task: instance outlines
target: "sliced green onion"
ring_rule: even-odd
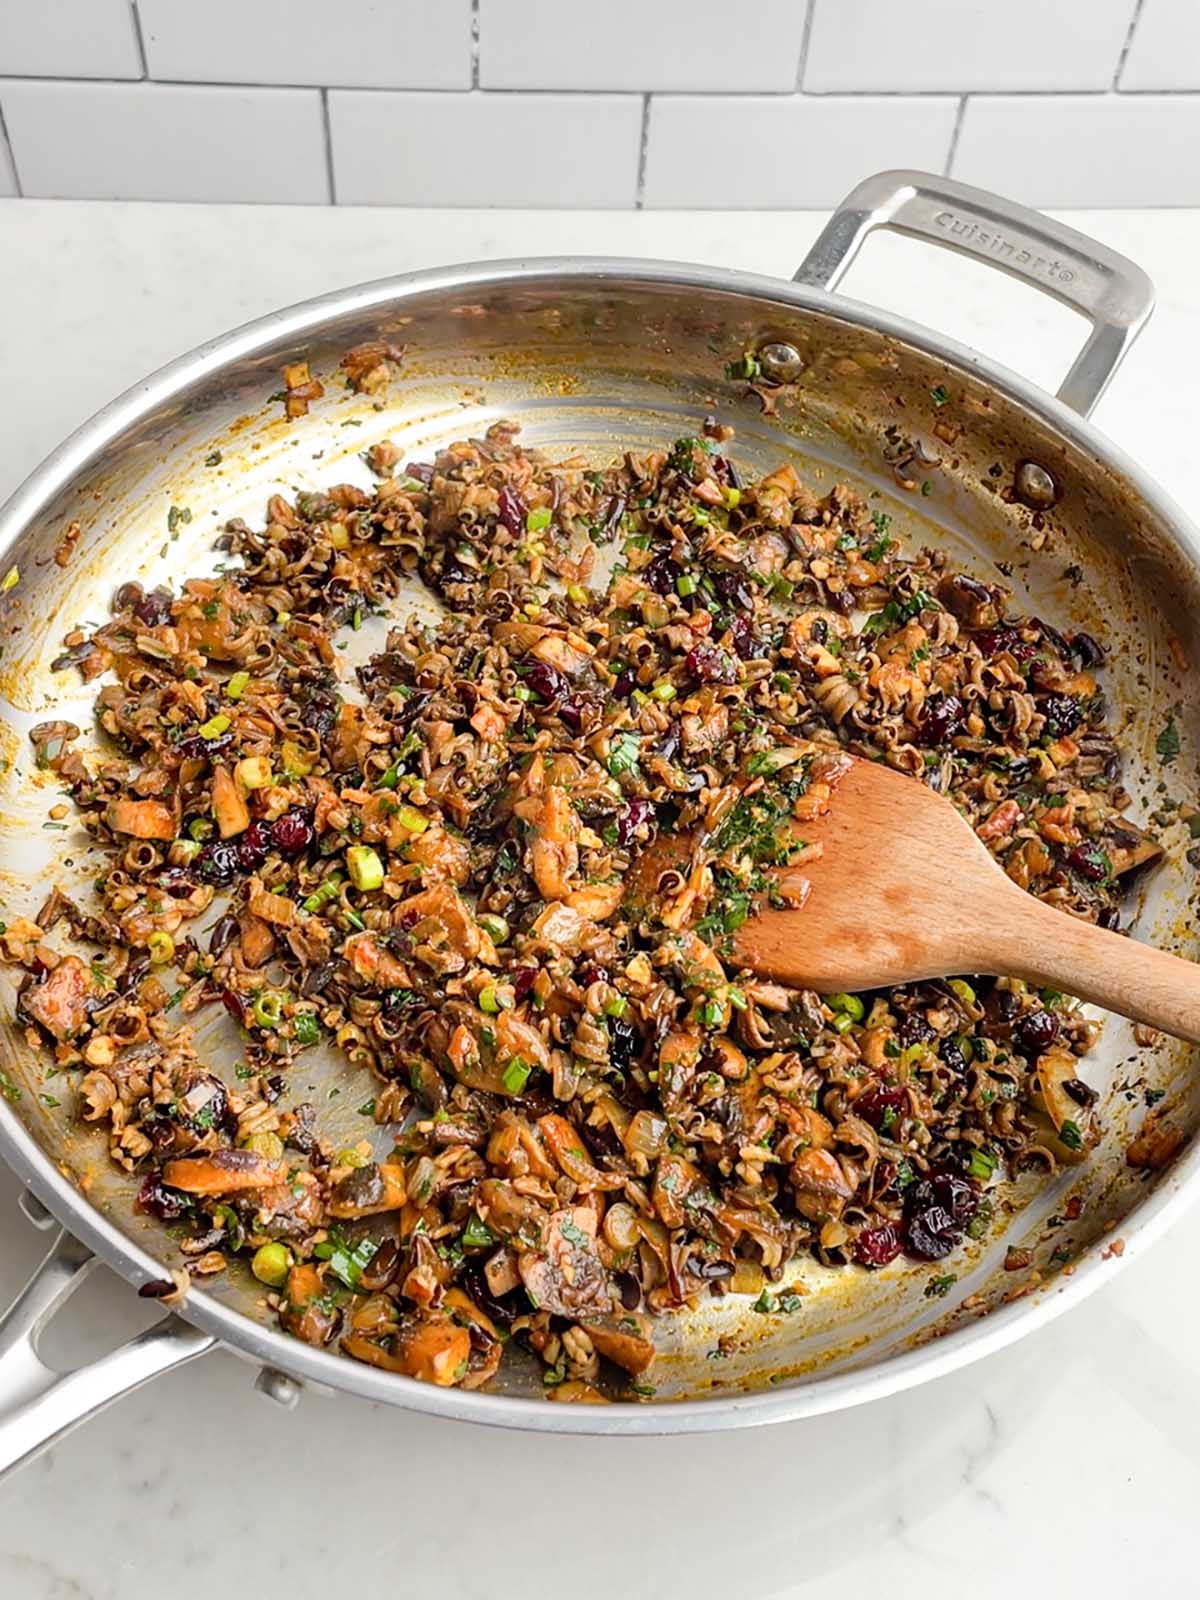
[[[302,902],[302,909],[309,914],[316,914],[327,904],[338,896],[342,882],[340,874],[333,874],[322,882],[315,891]]]
[[[350,926],[356,931],[365,931],[366,925],[363,919],[355,911],[347,909],[345,913],[346,919]]]
[[[209,818],[195,817],[188,824],[188,832],[193,840],[202,842],[210,837],[213,831],[213,823]]]
[[[580,605],[586,604],[589,599],[589,592],[582,584],[574,583],[566,587],[567,598],[574,603]]]
[[[316,1044],[320,1038],[320,1029],[315,1013],[306,1011],[298,1013],[293,1019],[293,1035],[298,1044],[307,1046]]]
[[[503,1071],[501,1080],[504,1087],[510,1094],[519,1095],[524,1089],[533,1068],[519,1056],[514,1056],[508,1063]]]
[[[618,994],[609,999],[603,1007],[604,1014],[615,1019],[621,1019],[625,1014],[628,1008],[628,1000],[623,996]]]
[[[283,1004],[283,996],[275,991],[265,991],[256,998],[253,1008],[253,1015],[260,1026],[270,1029],[276,1028],[282,1018]]]
[[[242,697],[250,681],[250,675],[248,671],[241,670],[233,674],[226,684],[225,691],[227,698],[237,702]]]
[[[977,1001],[976,993],[972,986],[965,980],[960,978],[951,978],[948,985],[956,995],[967,1005],[974,1005]]]
[[[674,685],[665,679],[654,685],[652,691],[653,698],[664,703],[668,702],[675,698],[677,691]]]
[[[198,731],[199,735],[206,740],[215,739],[228,730],[231,725],[231,719],[223,713],[219,713],[200,725]]]
[[[552,521],[552,511],[547,506],[530,510],[526,518],[526,530],[531,533],[537,533],[549,527]]]
[[[971,1151],[966,1170],[969,1177],[978,1181],[986,1183],[992,1178],[998,1163],[997,1157],[988,1150],[974,1147]]]
[[[478,1003],[481,1010],[487,1014],[492,1015],[497,1014],[501,1008],[501,1003],[495,985],[489,984],[479,994]]]
[[[501,945],[507,942],[511,933],[510,925],[504,917],[491,913],[483,913],[478,916],[477,920],[479,924],[488,934],[495,944]]]
[[[1067,1119],[1063,1122],[1058,1130],[1058,1136],[1062,1144],[1071,1150],[1076,1151],[1083,1149],[1083,1137],[1077,1124],[1072,1120]]]
[[[383,883],[385,874],[383,864],[375,850],[368,846],[356,845],[349,848],[346,853],[347,866],[350,878],[356,889],[366,892],[378,889]]]
[[[698,583],[695,577],[688,573],[683,573],[675,581],[675,588],[678,595],[683,599],[695,594],[698,588]]]
[[[514,697],[520,702],[525,703],[530,703],[536,699],[534,692],[524,684],[517,684],[513,690]]]
[[[832,1021],[833,1028],[840,1034],[846,1034],[854,1024],[854,1019],[847,1013],[842,1012],[835,1015]]]
[[[477,1214],[473,1211],[461,1236],[461,1244],[467,1248],[481,1248],[489,1246],[495,1242],[495,1236]]]
[[[865,1009],[862,1000],[856,995],[844,993],[836,993],[827,997],[826,1002],[835,1012],[847,1014],[853,1021],[858,1022],[862,1021],[865,1014]]]
[[[405,830],[415,835],[423,833],[429,826],[429,820],[419,811],[409,806],[402,806],[396,813],[396,819]]]
[[[388,789],[397,789],[399,774],[399,762],[392,764],[379,779],[379,786]]]
[[[173,959],[175,952],[175,943],[170,934],[162,931],[153,931],[147,941],[147,948],[153,965],[165,965]]]
[[[727,486],[722,489],[722,496],[725,504],[728,509],[735,509],[740,505],[741,499],[741,490],[731,486]]]

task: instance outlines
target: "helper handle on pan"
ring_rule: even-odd
[[[28,1460],[103,1407],[161,1373],[205,1352],[215,1341],[171,1315],[98,1360],[68,1373],[56,1373],[39,1358],[38,1343],[44,1326],[87,1275],[97,1258],[64,1231],[59,1232],[40,1266],[0,1320],[0,1477]]]
[[[1057,398],[1086,417],[1091,412],[1154,307],[1154,287],[1145,273],[1127,258],[1067,226],[1033,210],[945,177],[915,171],[895,170],[877,174],[861,182],[837,208],[797,272],[793,281],[828,290],[834,290],[871,230],[887,228],[978,259],[1032,285],[1089,318],[1093,330],[1058,391]]]

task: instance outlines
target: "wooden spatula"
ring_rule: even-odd
[[[790,893],[807,896],[796,908],[762,910],[741,926],[734,937],[734,960],[795,987],[833,993],[958,974],[1005,975],[1052,987],[1187,1040],[1200,1042],[1200,966],[1079,920],[1028,895],[1008,877],[951,802],[914,779],[881,764],[855,759],[836,785],[828,811],[798,828],[806,843],[821,845],[820,855],[779,874]]]

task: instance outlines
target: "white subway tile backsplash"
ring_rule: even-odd
[[[964,180],[1017,195],[1030,205],[1046,207],[1090,207],[1154,205],[1200,205],[1200,95],[1110,95],[981,97],[968,100],[952,174]]]
[[[724,0],[569,0],[480,0],[480,84],[485,88],[653,91],[791,91],[795,87],[808,0],[753,0],[734,9]]]
[[[471,0],[315,0],[138,0],[150,76],[154,78],[205,82],[399,88],[466,89],[471,83]]]
[[[613,95],[501,94],[420,94],[333,90],[329,97],[335,188],[339,202],[428,206],[629,207],[635,201],[642,112],[642,97]]]
[[[141,78],[142,70],[130,0],[0,0],[0,76],[26,76],[104,78]]]
[[[791,208],[834,205],[859,179],[881,168],[906,165],[940,172],[948,159],[957,108],[955,99],[940,97],[771,98],[770,97],[656,97],[651,103],[645,182],[645,205],[653,207]]]
[[[0,104],[25,195],[68,198],[108,198],[321,203],[329,198],[320,92],[306,89],[249,89],[139,84],[57,83],[11,79],[0,82]]]
[[[1122,90],[1179,90],[1200,89],[1200,4],[1195,0],[1143,0],[1120,80]]]
[[[1108,89],[1113,83],[1136,0],[919,0],[816,0],[803,84],[807,92],[941,92]],[[1192,7],[1198,0],[1172,0]]]

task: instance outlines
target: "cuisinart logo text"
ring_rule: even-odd
[[[1034,253],[1006,238],[1001,234],[980,228],[977,223],[960,218],[950,211],[944,210],[936,214],[934,220],[937,226],[951,233],[976,252],[992,255],[1029,272],[1042,275],[1063,284],[1073,282],[1075,271],[1056,258],[1048,258]]]

